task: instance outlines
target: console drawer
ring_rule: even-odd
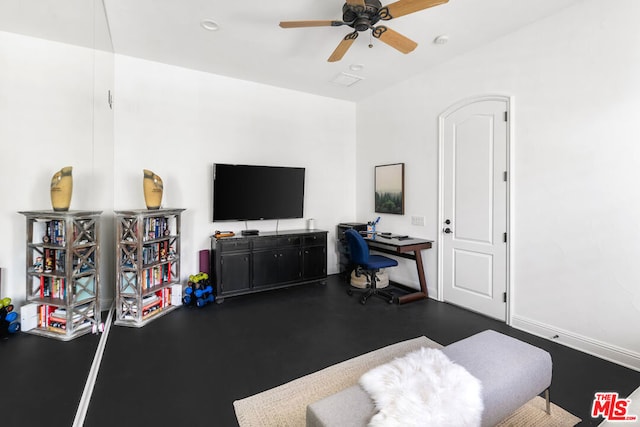
[[[304,236],[303,243],[305,246],[312,245],[324,245],[326,242],[326,233],[319,233],[317,234],[316,234]]]
[[[300,245],[301,241],[300,236],[289,236],[287,237],[272,237],[256,239],[253,240],[253,249],[271,249],[281,247],[296,246]]]
[[[251,245],[249,240],[227,240],[219,239],[215,244],[215,249],[225,252],[246,251],[250,250]]]

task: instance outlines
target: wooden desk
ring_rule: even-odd
[[[428,294],[426,278],[424,272],[424,267],[421,255],[422,250],[431,248],[434,241],[409,237],[405,239],[400,239],[393,237],[386,237],[379,234],[372,237],[363,236],[371,250],[394,255],[400,257],[415,260],[421,290],[398,297],[399,304],[402,304],[427,298]]]

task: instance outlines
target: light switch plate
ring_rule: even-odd
[[[415,226],[424,226],[425,224],[425,217],[423,216],[412,216],[411,219],[411,224]]]

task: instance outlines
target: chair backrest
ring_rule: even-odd
[[[369,258],[369,250],[368,246],[362,236],[356,230],[352,229],[347,229],[345,232],[345,236],[347,240],[349,246],[350,256],[351,261],[356,264],[361,265],[367,265]]]

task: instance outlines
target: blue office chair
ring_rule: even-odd
[[[376,274],[381,268],[393,267],[399,265],[396,260],[380,255],[370,255],[368,245],[360,234],[355,229],[347,229],[345,233],[349,249],[349,255],[351,262],[356,268],[356,276],[366,275],[367,281],[367,286],[364,290],[356,289],[364,292],[360,300],[361,304],[365,304],[368,298],[373,295],[386,299],[390,303],[394,303],[394,298],[392,294],[384,291],[377,288],[376,283],[377,279]],[[353,295],[355,288],[349,287],[347,291],[348,295]]]

